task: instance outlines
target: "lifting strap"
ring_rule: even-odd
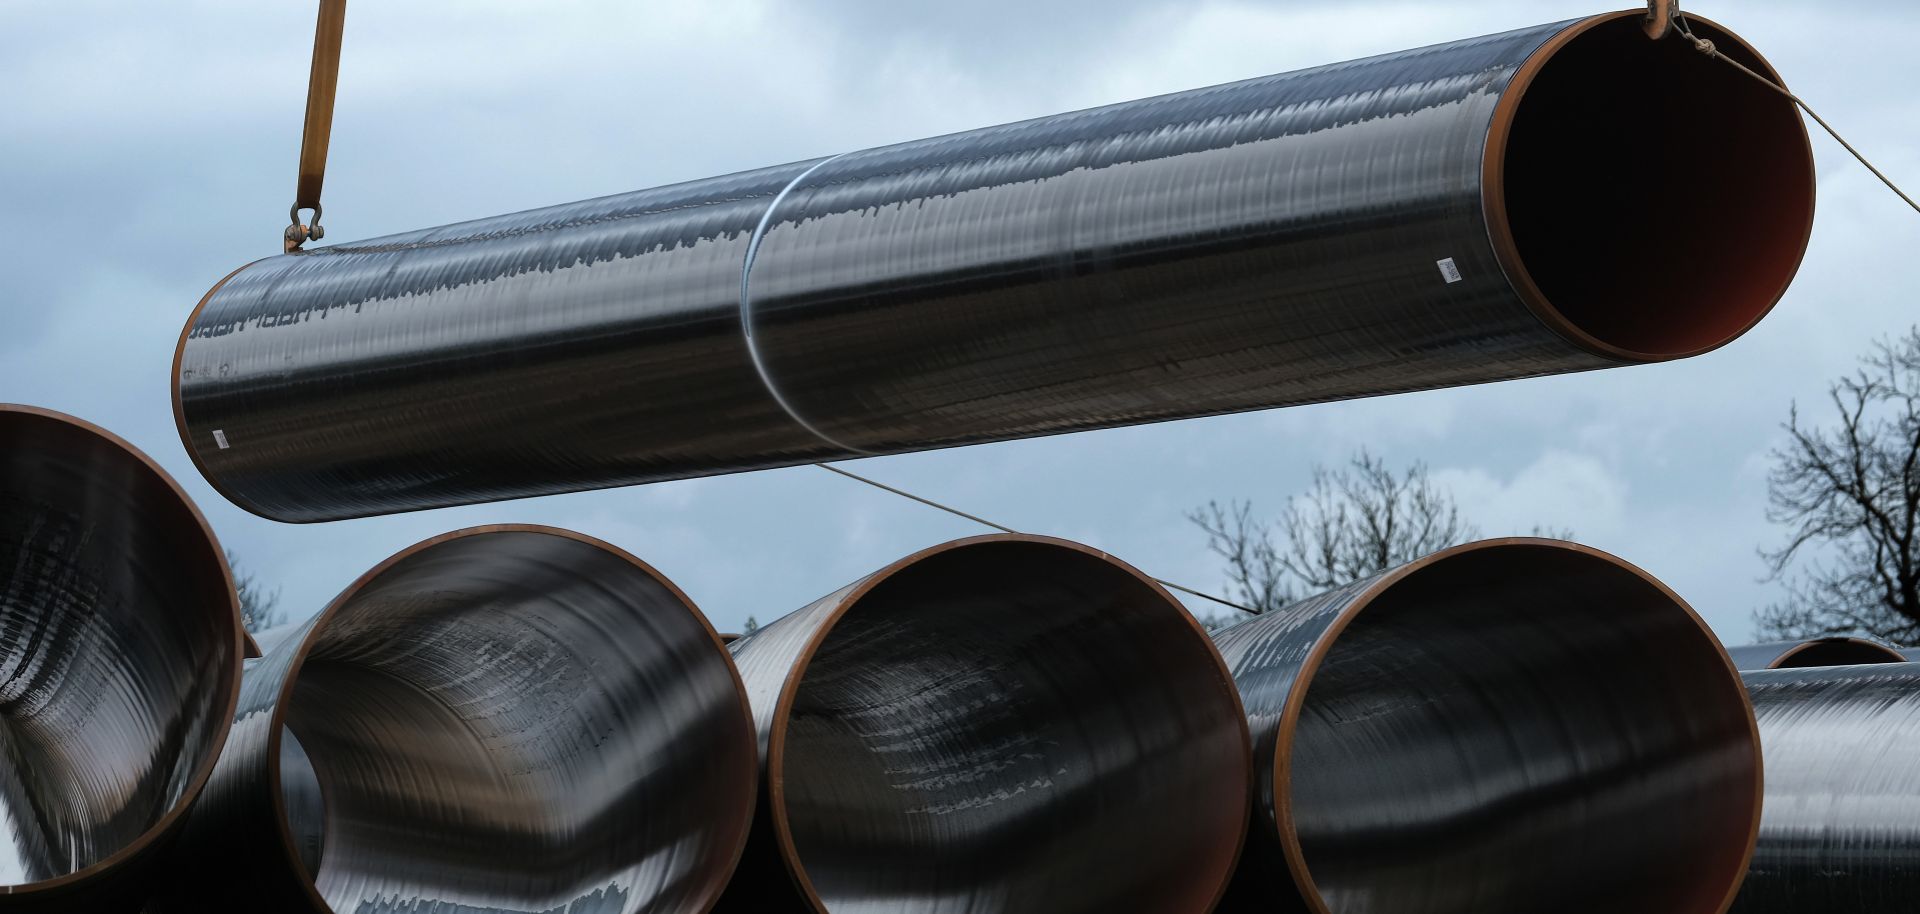
[[[299,164],[295,199],[289,214],[291,223],[283,233],[284,250],[289,253],[299,250],[306,241],[323,239],[321,198],[335,100],[347,0],[320,0]],[[304,225],[300,218],[301,210],[312,210],[312,222]]]

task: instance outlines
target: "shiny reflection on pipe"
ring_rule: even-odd
[[[1244,698],[1253,736],[1260,797],[1253,836],[1222,912],[1310,911],[1316,914],[1626,914],[1715,914],[1725,910],[1744,871],[1759,819],[1760,760],[1754,720],[1727,656],[1696,614],[1663,585],[1624,562],[1586,547],[1550,540],[1512,538],[1457,547],[1214,633]]]
[[[1249,793],[1248,742],[1239,704],[1220,659],[1189,614],[1140,572],[1083,546],[1039,537],[991,536],[948,543],[901,560],[733,643],[766,751],[764,802],[749,851],[716,912],[879,914],[1205,914],[1218,899],[1244,834]]]
[[[1766,803],[1760,839],[1734,914],[1909,914],[1920,897],[1920,747],[1920,663],[1899,663],[1747,672],[1744,678],[1758,717],[1766,764]]]
[[[1728,647],[1728,652],[1738,670],[1743,672],[1764,670],[1904,662],[1907,658],[1897,649],[1877,641],[1855,637],[1831,637],[1791,641],[1783,641]]]
[[[679,590],[639,560],[602,542],[561,529],[515,525],[462,530],[410,547],[364,575],[315,619],[264,645],[267,656],[249,664],[234,738],[187,830],[193,853],[180,859],[160,911],[379,914],[677,914],[704,911],[719,893],[738,858],[751,824],[757,758],[750,715],[738,677],[715,632]]]
[[[316,521],[1036,436],[1688,357],[1732,341],[1770,310],[1795,273],[1813,220],[1814,172],[1806,134],[1792,102],[1680,40],[1648,41],[1636,13],[1617,13],[638,192],[269,258],[235,271],[190,316],[175,356],[175,410],[184,445],[215,487],[244,508],[282,521]],[[1760,73],[1772,69],[1739,37],[1697,18],[1697,32]]]
[[[0,403],[0,911],[120,912],[137,907],[160,852],[204,785],[223,746],[239,690],[242,640],[236,597],[222,550],[192,502],[164,471],[125,441],[72,416]]]

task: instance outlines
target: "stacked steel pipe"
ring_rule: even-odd
[[[579,534],[549,528],[506,526],[459,531],[412,546],[365,574],[314,619],[271,645],[247,671],[233,738],[188,826],[193,852],[178,859],[159,908],[171,912],[551,911],[665,914],[706,909],[719,894],[743,847],[754,804],[754,734],[740,682],[716,633],[675,587],[633,556]]]
[[[192,502],[165,472],[126,442],[79,419],[33,408],[0,404],[0,750],[0,911],[131,913],[152,888],[160,858],[215,766],[238,695],[243,645],[235,593],[222,550]]]
[[[206,295],[185,326],[174,361],[176,419],[185,447],[212,484],[241,507],[280,521],[319,521],[1690,357],[1733,340],[1767,313],[1795,273],[1811,223],[1815,182],[1807,137],[1791,101],[1680,40],[1648,41],[1637,14],[1619,13],[617,196],[269,258],[235,271]],[[1733,59],[1771,77],[1772,69],[1739,37],[1696,17],[1693,28]]]
[[[1766,805],[1759,843],[1733,914],[1807,914],[1811,912],[1846,912],[1850,914],[1901,914],[1912,911],[1920,892],[1920,711],[1920,663],[1896,663],[1749,672],[1744,678],[1758,717],[1766,761]]]
[[[996,912],[1204,914],[1214,908],[1240,848],[1249,806],[1249,748],[1240,705],[1223,662],[1195,621],[1162,588],[1132,568],[1078,544],[1034,537],[996,536],[954,542],[905,558],[738,640],[731,646],[750,695],[763,751],[762,803],[752,845],[717,912]]]
[[[1550,540],[1506,540],[1458,547],[1267,614],[1215,635],[1242,693],[1254,739],[1259,796],[1254,833],[1222,912],[1308,911],[1320,914],[1472,912],[1498,914],[1659,912],[1663,914],[1721,914],[1741,881],[1760,818],[1761,762],[1754,721],[1731,663],[1702,621],[1673,592],[1632,566],[1591,549]]]

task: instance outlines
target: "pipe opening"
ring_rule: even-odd
[[[7,895],[27,894],[97,874],[152,842],[178,821],[209,774],[223,745],[239,689],[240,621],[223,556],[195,508],[164,473],[124,442],[77,420],[28,408],[0,405],[0,587],[0,748],[0,883]]]
[[[1759,815],[1759,763],[1753,723],[1739,684],[1709,632],[1675,597],[1624,565],[1584,551],[1546,545],[1510,545],[1449,553],[1391,584],[1355,615],[1311,674],[1297,724],[1275,767],[1282,831],[1298,843],[1296,865],[1311,875],[1319,911],[1514,914],[1652,911],[1719,914],[1744,870]]]
[[[717,897],[743,846],[751,814],[758,757],[739,682],[714,635],[680,593],[638,562],[601,544],[555,531],[494,528],[428,542],[369,575],[333,605],[301,647],[306,656],[284,693],[285,725],[298,741],[280,746],[279,790],[290,851],[325,903],[340,914],[389,906],[395,898],[458,906],[483,897],[494,911],[703,910]]]
[[[1781,669],[1893,663],[1905,662],[1905,657],[1895,649],[1862,639],[1846,638],[1834,638],[1810,641],[1784,654],[1773,667]]]
[[[795,868],[833,913],[983,909],[1164,914],[1210,911],[1226,882],[1244,832],[1250,783],[1245,730],[1227,672],[1202,633],[1176,603],[1133,571],[1092,552],[1032,540],[989,540],[960,545],[901,566],[865,592],[822,635],[775,730],[773,800]]]
[[[1815,179],[1807,135],[1790,100],[1677,37],[1652,42],[1640,29],[1640,15],[1623,13],[1578,24],[1528,61],[1502,99],[1488,147],[1488,219],[1501,263],[1532,309],[1554,329],[1606,356],[1634,360],[1677,359],[1715,348],[1741,335],[1771,309],[1796,272],[1813,222]],[[1732,58],[1777,81],[1778,77],[1754,50],[1733,34],[1694,16],[1694,30]]]

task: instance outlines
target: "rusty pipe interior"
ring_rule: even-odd
[[[1760,761],[1754,721],[1732,667],[1704,623],[1672,592],[1631,566],[1593,550],[1548,540],[1509,540],[1459,547],[1215,634],[1246,700],[1263,775],[1262,840],[1251,844],[1226,911],[1284,910],[1301,902],[1318,914],[1477,912],[1481,914],[1719,913],[1724,910],[1746,866],[1759,817]]]
[[[768,808],[760,857],[751,853],[718,911],[814,910],[833,913],[974,912],[1205,914],[1219,897],[1244,834],[1249,791],[1248,746],[1237,700],[1217,654],[1184,608],[1138,572],[1086,547],[1033,537],[987,537],[941,546],[901,561],[733,644],[767,741]]]
[[[1484,162],[1489,229],[1503,267],[1521,296],[1546,323],[1579,342],[1618,358],[1675,359],[1711,350],[1744,333],[1766,314],[1789,286],[1804,252],[1814,217],[1815,179],[1806,132],[1791,101],[1723,62],[1706,58],[1680,37],[1650,42],[1633,14],[1591,18],[1557,36],[1521,66],[1495,115]],[[1779,82],[1769,63],[1739,37],[1696,15],[1693,30],[1739,62]]]
[[[229,569],[213,534],[187,496],[163,470],[125,441],[70,416],[0,403],[0,605],[0,889],[0,909],[122,911],[136,907],[145,872],[203,786],[224,744],[240,684],[242,632]]]

